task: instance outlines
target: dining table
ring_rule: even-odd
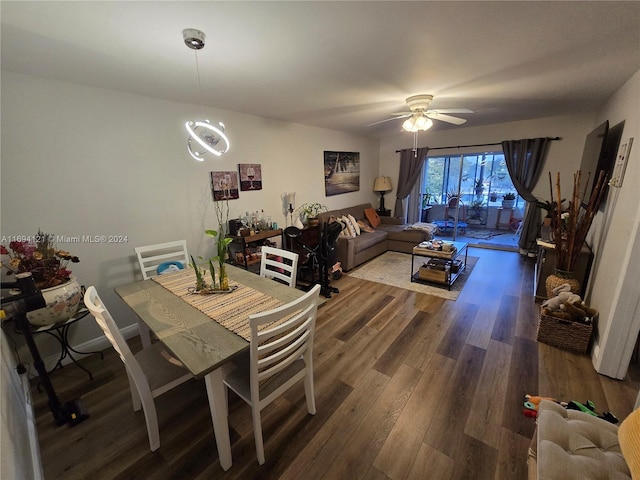
[[[203,312],[211,310],[191,305],[194,300],[199,301],[200,294],[178,294],[163,285],[173,276],[181,273],[176,272],[116,287],[116,293],[150,329],[157,338],[191,373],[196,379],[204,378],[214,430],[220,464],[225,471],[232,467],[232,460],[225,390],[223,380],[226,370],[232,365],[231,360],[249,349],[249,341],[216,321],[216,315]],[[265,307],[286,304],[302,296],[304,292],[237,267],[225,265],[231,285],[242,287],[242,291],[266,299]],[[221,312],[233,294],[218,293],[207,295],[207,302],[214,305],[213,312]],[[248,312],[239,314],[239,323],[246,323],[244,328],[248,329]],[[252,301],[254,312],[261,302]]]

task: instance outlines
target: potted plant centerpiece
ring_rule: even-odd
[[[301,205],[298,209],[298,213],[302,215],[306,220],[307,224],[310,226],[317,226],[319,223],[318,214],[328,211],[328,207],[323,204],[315,202],[316,203],[305,203]]]
[[[229,211],[228,199],[219,201],[214,201],[215,210],[218,223],[218,230],[209,229],[205,230],[205,234],[216,239],[216,245],[217,255],[211,258],[208,262],[208,266],[212,281],[210,289],[224,291],[230,291],[226,267],[227,250],[228,246],[233,240],[227,237],[227,231]],[[204,280],[202,269],[199,268],[192,259],[196,273],[197,282],[196,291],[199,283],[206,291],[207,286]],[[215,268],[213,264],[214,260],[218,262],[218,281],[216,282]]]
[[[27,320],[34,325],[43,326],[65,321],[75,315],[80,305],[82,295],[80,285],[67,267],[72,263],[79,263],[79,258],[55,247],[55,235],[43,233],[40,229],[35,236],[13,241],[6,247],[0,244],[0,252],[8,261],[3,261],[0,265],[7,269],[9,275],[27,272],[31,273],[37,288],[41,290],[47,306],[27,313]]]

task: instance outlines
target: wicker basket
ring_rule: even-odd
[[[537,340],[544,343],[569,351],[576,353],[586,353],[589,345],[593,328],[593,319],[587,324],[579,322],[575,322],[551,316],[545,315],[541,313],[538,329]]]

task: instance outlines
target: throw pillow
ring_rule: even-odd
[[[361,234],[360,228],[357,221],[355,219],[350,213],[348,216],[348,218],[355,231],[356,236]]]
[[[371,233],[375,231],[372,227],[363,221],[362,220],[358,220],[357,222],[362,232],[363,231],[369,233]]]
[[[370,224],[373,228],[377,228],[381,223],[380,217],[378,215],[374,208],[369,208],[364,211],[366,217]]]
[[[356,236],[354,227],[352,226],[350,221],[348,217],[347,216],[343,216],[342,218],[341,216],[341,220],[345,225],[348,236],[353,238]]]

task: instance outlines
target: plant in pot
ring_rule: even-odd
[[[229,291],[228,277],[225,269],[226,264],[227,250],[228,246],[233,240],[227,237],[229,210],[228,200],[214,201],[215,210],[218,223],[218,230],[209,229],[205,230],[205,234],[213,238],[217,238],[216,245],[217,255],[210,259],[208,263],[209,270],[211,274],[214,289],[218,289],[224,291]],[[218,283],[216,286],[215,271],[213,261],[217,261],[219,266],[218,277]],[[199,281],[198,274],[198,269],[194,266],[196,268],[197,282]]]
[[[502,206],[504,208],[513,208],[515,203],[516,196],[514,192],[509,192],[503,195]]]
[[[298,209],[298,213],[302,215],[306,220],[307,224],[310,226],[314,226],[319,224],[319,219],[317,218],[319,214],[328,211],[328,207],[326,205],[319,203],[316,202],[312,203],[305,203],[301,205]]]
[[[472,224],[482,224],[484,219],[483,213],[484,201],[479,199],[476,199],[471,203],[470,208],[470,212],[467,221]]]
[[[9,242],[9,248],[0,244],[0,254],[8,258],[8,262],[1,262],[0,266],[6,268],[9,275],[27,272],[31,273],[37,288],[41,290],[46,302],[46,307],[27,313],[27,320],[34,325],[49,325],[60,322],[65,321],[75,315],[80,305],[82,295],[80,285],[67,267],[72,263],[79,263],[79,258],[66,251],[56,248],[54,241],[55,235],[43,233],[39,230],[35,236]]]
[[[543,201],[538,199],[536,202],[536,206],[541,209],[546,211],[546,214],[544,218],[544,226],[551,226],[553,222],[554,217],[554,213],[557,209],[557,202],[555,201],[552,202],[547,200]],[[562,199],[560,204],[563,204],[566,199]]]

